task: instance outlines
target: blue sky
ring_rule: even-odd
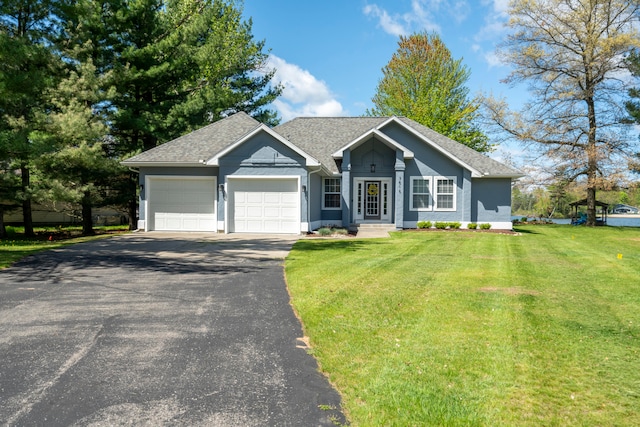
[[[316,1],[294,0],[244,0],[244,16],[253,20],[253,36],[258,40],[265,40],[271,55],[270,65],[278,69],[274,81],[283,83],[285,87],[283,95],[274,105],[284,121],[300,116],[330,116],[361,115],[369,108],[384,67],[398,47],[399,36],[422,31],[437,32],[456,58],[461,58],[472,73],[468,85],[472,96],[480,91],[505,97],[514,108],[520,106],[526,95],[524,88],[511,88],[499,81],[508,75],[509,69],[498,61],[495,52],[496,45],[504,38],[507,0],[328,0]]]

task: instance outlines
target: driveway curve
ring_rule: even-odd
[[[317,364],[305,347],[301,326],[290,305],[283,274],[283,260],[295,240],[286,237],[148,233],[119,236],[40,253],[0,272],[0,425],[22,426],[185,425],[220,426],[326,426],[345,423],[338,394],[317,370]]]

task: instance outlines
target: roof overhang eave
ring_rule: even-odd
[[[476,175],[472,174],[472,178],[476,178],[497,179],[502,179],[507,178],[514,179],[518,179],[526,176],[525,174],[519,173],[496,174],[488,174],[484,174]]]
[[[130,162],[125,160],[125,161],[120,162],[121,165],[129,167],[196,167],[207,166],[204,160],[197,161],[197,162],[192,161],[178,162],[170,162],[148,161],[136,161]]]

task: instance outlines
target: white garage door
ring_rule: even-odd
[[[214,178],[206,178],[173,177],[169,178],[154,178],[149,180],[149,216],[150,220],[149,229],[161,231],[216,231],[215,199],[216,189]]]
[[[261,233],[300,233],[300,217],[298,183],[298,179],[261,179],[229,179],[229,186],[230,199],[229,204],[231,208],[229,230],[230,232]]]

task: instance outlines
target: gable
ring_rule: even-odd
[[[208,160],[205,164],[217,166],[220,160],[232,152],[237,150],[249,141],[260,139],[264,144],[276,146],[284,146],[304,159],[303,165],[310,166],[321,166],[321,164],[314,158],[263,124],[260,125],[260,126],[250,133],[227,147]],[[267,150],[262,155],[269,151]]]
[[[236,144],[231,148],[216,156],[207,163],[209,164],[222,165],[224,164],[241,165],[279,166],[292,165],[305,165],[307,160],[305,156],[300,154],[290,147],[284,144],[278,139],[266,132],[257,132],[244,139],[241,144]]]
[[[170,141],[132,157],[122,162],[123,165],[136,167],[143,166],[201,165],[223,149],[259,128],[261,124],[243,111]]]

